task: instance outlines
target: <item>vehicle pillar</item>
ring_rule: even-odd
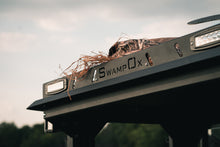
[[[77,122],[73,123],[72,127],[68,127],[70,128],[64,132],[70,136],[68,139],[67,147],[95,147],[95,138],[97,134],[98,134],[105,124],[106,123],[100,122],[96,122],[87,121],[83,122]]]
[[[170,123],[166,123],[162,124],[162,126],[167,132],[172,139],[172,147],[198,147],[198,146],[200,142],[201,138],[205,138],[206,140],[207,132],[207,125],[203,124],[196,123],[182,122],[173,123],[175,122],[168,122]],[[202,147],[207,147],[206,145]]]

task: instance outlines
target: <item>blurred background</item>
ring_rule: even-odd
[[[187,25],[187,22],[198,18],[220,13],[220,0],[165,0],[161,1],[139,0],[123,0],[119,1],[113,0],[56,0],[0,0],[0,124],[12,124],[16,127],[21,128],[27,125],[33,127],[37,123],[43,123],[43,114],[40,112],[25,110],[35,100],[42,98],[42,84],[46,82],[60,77],[61,71],[82,55],[86,55],[101,51],[107,54],[109,49],[120,37],[131,38],[147,38],[170,37],[178,37],[197,30],[216,24],[218,22],[212,22],[196,25]]]

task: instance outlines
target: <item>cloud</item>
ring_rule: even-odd
[[[66,32],[75,30],[76,28],[80,27],[81,23],[81,18],[74,11],[70,11],[62,10],[64,11],[57,12],[53,14],[51,14],[51,13],[41,17],[36,17],[34,20],[38,26],[46,30],[51,31],[62,31]]]
[[[23,52],[29,49],[30,45],[35,41],[36,37],[36,36],[32,34],[28,34],[17,32],[0,32],[0,52],[5,52],[12,53]]]
[[[30,99],[30,96],[34,96],[30,94],[27,94],[29,95],[22,93],[21,95],[21,91],[13,91],[16,92],[16,96],[14,96],[10,90],[6,90],[9,94],[5,96],[5,90],[4,93],[3,92],[4,99],[0,98],[1,102],[0,121],[0,123],[5,121],[10,122],[16,122],[16,126],[17,124],[20,128],[21,127],[26,124],[31,124],[34,122],[38,122],[42,123],[43,122],[42,113],[31,111],[27,111],[26,108],[28,106],[34,101],[34,99]],[[17,95],[18,93],[18,97]],[[2,92],[1,93],[2,95]],[[19,100],[16,100],[17,99]]]
[[[4,0],[0,2],[0,11],[19,11],[17,10],[38,11],[41,16],[41,11],[46,15],[48,14],[44,12],[51,12],[55,13],[65,10],[69,11],[74,10],[81,10],[85,11],[88,16],[89,14],[89,9],[87,12],[85,8],[89,8],[93,9],[97,12],[104,12],[105,8],[110,9],[112,14],[116,17],[122,15],[129,17],[130,16],[144,16],[167,15],[174,15],[174,12],[183,14],[187,15],[195,13],[206,13],[213,12],[217,10],[219,11],[218,7],[220,3],[219,0],[193,0],[195,1],[187,0],[165,0],[161,1],[153,0],[155,1],[137,0],[135,2],[132,0],[125,0],[127,1],[121,0],[122,1],[114,0],[109,1],[107,0],[85,0],[81,1],[71,0],[37,0],[39,1],[31,0],[27,0],[29,1],[24,0],[14,1],[8,0]]]
[[[179,37],[184,34],[186,34],[190,31],[188,30],[187,29],[187,23],[184,19],[172,18],[172,22],[169,21],[171,20],[163,20],[162,18],[157,21],[152,21],[152,22],[141,27],[142,33],[147,35],[144,35],[148,38],[168,37]]]
[[[158,21],[153,21],[150,23],[142,26],[141,29],[142,34],[148,38],[152,38],[167,37],[180,37],[187,34],[194,32],[199,30],[216,24],[216,22],[202,23],[204,24],[194,25],[187,25],[187,22],[190,20],[186,17],[172,17],[172,21],[171,21],[168,19],[163,18],[159,18]]]
[[[193,1],[189,0],[181,1],[183,0],[174,0],[152,1],[146,1],[140,0],[134,1],[130,0],[126,1],[117,1],[115,0],[111,1],[95,0],[75,1],[65,0],[61,1],[57,0],[52,1],[50,0],[42,0],[36,1],[32,0],[28,1],[23,1],[12,3],[5,0],[4,3],[0,4],[0,19],[2,15],[3,16],[8,19],[22,19],[26,21],[31,21],[35,23],[38,27],[44,30],[62,32],[75,31],[79,29],[83,26],[88,24],[89,22],[99,20],[112,23],[112,22],[117,23],[125,21],[134,21],[147,20],[153,18],[161,17],[165,17],[172,22],[172,17],[181,16],[187,16],[193,19],[199,17],[201,17],[219,13],[218,5],[220,4],[220,1],[216,0],[197,0]]]

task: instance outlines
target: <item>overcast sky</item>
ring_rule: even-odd
[[[207,23],[189,27],[186,23],[191,20],[202,17],[220,13],[220,0],[162,0],[158,1],[154,0],[116,0],[112,1],[108,0],[22,0],[0,0],[0,95],[0,123],[4,121],[10,122],[14,122],[19,126],[36,123],[43,122],[43,113],[39,112],[26,110],[26,107],[36,100],[42,98],[42,83],[58,78],[61,72],[59,65],[64,68],[84,54],[91,54],[91,51],[101,51],[107,53],[112,44],[120,37],[124,35],[129,38],[178,37],[208,26],[213,25],[213,23]]]

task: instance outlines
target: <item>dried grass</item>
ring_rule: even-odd
[[[93,53],[96,55],[92,56],[87,55],[83,56],[76,61],[74,62],[68,67],[64,70],[62,74],[63,74],[68,77],[73,76],[71,77],[75,77],[71,80],[83,78],[89,70],[89,69],[102,63],[111,61],[111,60],[115,59],[115,57],[111,57],[100,52],[101,53]],[[72,74],[68,75],[69,71]]]
[[[124,41],[118,41],[122,38],[118,38],[120,39],[109,49],[109,55],[105,55],[105,54],[101,52],[97,53],[92,53],[94,54],[93,56],[89,56],[87,55],[83,56],[76,61],[75,61],[61,73],[66,76],[71,80],[75,80],[79,79],[84,80],[82,79],[86,78],[86,75],[89,70],[89,69],[102,63],[111,61],[112,60],[141,50],[146,49],[152,46],[159,45],[160,43],[168,41],[173,39],[175,38],[166,38],[146,39],[132,39]],[[69,83],[67,93],[69,97],[70,100],[73,100],[72,99],[69,93],[70,81]]]

